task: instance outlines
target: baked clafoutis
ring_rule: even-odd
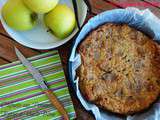
[[[159,45],[146,35],[139,31],[125,24],[116,24],[108,23],[98,27],[98,28],[89,33],[86,37],[78,47],[78,51],[81,56],[81,64],[77,71],[77,76],[79,76],[79,84],[80,90],[83,96],[89,101],[95,104],[99,107],[105,110],[120,114],[125,115],[133,114],[144,110],[148,108],[155,102],[158,97],[160,93],[160,49]]]

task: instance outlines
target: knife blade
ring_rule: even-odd
[[[43,79],[42,75],[40,74],[38,70],[33,67],[32,66],[32,65],[22,54],[16,47],[15,50],[17,56],[22,63],[28,70],[32,75],[33,77],[37,82],[43,90],[47,90],[48,88],[46,84]]]
[[[59,101],[55,95],[53,93],[48,87],[43,78],[43,77],[38,70],[34,67],[32,65],[23,55],[15,46],[15,52],[18,58],[27,69],[32,75],[33,77],[37,82],[44,92],[48,97],[53,106],[60,112],[64,119],[65,120],[69,120],[68,114],[67,113],[63,106]]]

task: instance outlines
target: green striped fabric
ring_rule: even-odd
[[[48,99],[41,89],[40,88],[40,87],[32,77],[31,75],[22,64],[18,61],[13,63],[1,66],[0,67],[0,120],[57,120],[62,119],[59,113],[50,103]],[[42,74],[50,89],[54,91],[55,94],[63,105],[64,105],[69,115],[71,120],[75,118],[75,112],[68,89],[61,63],[59,55],[57,51],[53,51],[47,53],[30,58],[29,59],[34,67],[38,69]]]

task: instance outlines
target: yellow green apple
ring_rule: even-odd
[[[46,25],[55,36],[61,39],[63,39],[70,35],[73,30],[74,29],[76,24],[75,15],[72,9],[67,6],[68,5],[62,4],[57,5],[53,10],[52,10],[48,13],[44,15],[44,21]]]
[[[7,24],[7,25],[16,30],[22,31],[26,30],[30,30],[31,29],[36,25],[37,15],[25,6],[22,0],[8,0],[4,6],[3,5],[2,11],[2,15],[4,19]]]
[[[41,14],[49,12],[51,10],[58,4],[59,0],[23,0],[23,1],[27,6],[29,8],[33,11],[37,13],[41,13]]]

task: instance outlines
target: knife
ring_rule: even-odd
[[[53,93],[48,87],[43,78],[43,77],[38,70],[34,67],[32,65],[23,55],[15,46],[15,52],[17,56],[22,63],[32,75],[34,79],[35,79],[46,95],[49,99],[52,104],[59,112],[63,117],[64,120],[69,120],[68,114],[67,113],[65,109],[62,104],[61,104],[57,98]]]

